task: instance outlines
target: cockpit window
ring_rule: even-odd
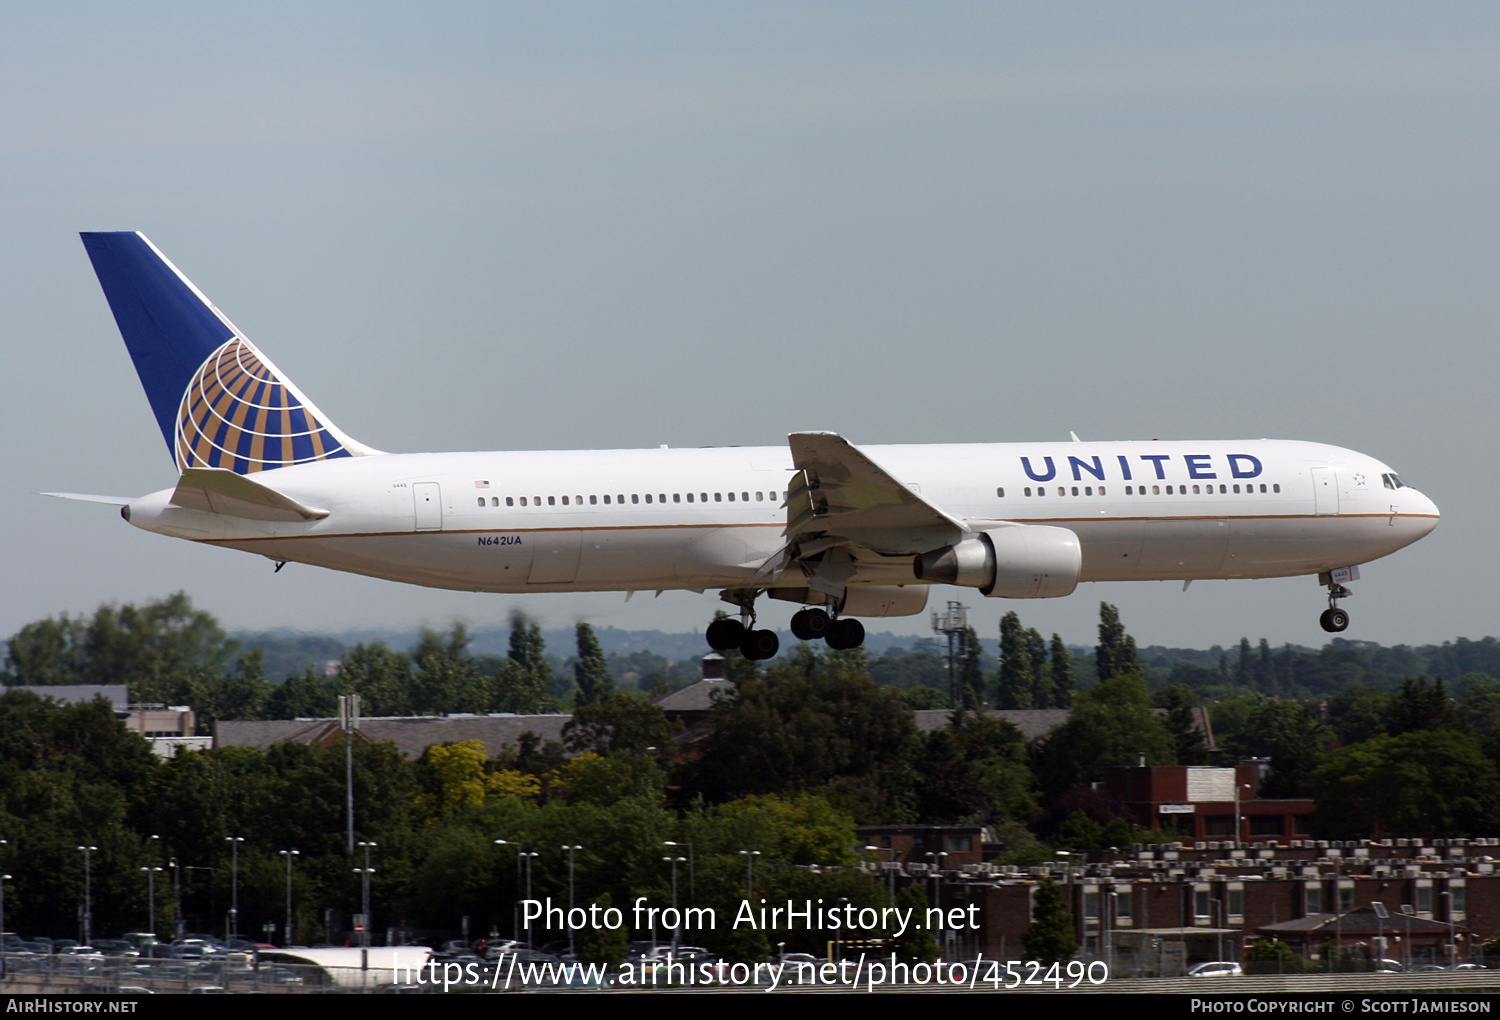
[[[1398,489],[1406,486],[1406,484],[1400,476],[1393,473],[1383,473],[1382,478],[1384,486],[1389,489]]]

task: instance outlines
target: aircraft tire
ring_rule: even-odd
[[[746,638],[747,632],[740,620],[721,618],[711,622],[706,631],[706,641],[712,649],[720,652],[739,648]]]
[[[845,618],[833,622],[826,637],[826,641],[829,647],[834,650],[847,650],[860,647],[865,639],[865,629],[858,619]]]
[[[768,629],[745,632],[740,649],[745,656],[752,660],[766,660],[774,657],[779,650],[779,639],[775,632]]]
[[[815,608],[804,608],[792,616],[791,629],[795,637],[802,641],[814,641],[824,638],[827,634],[832,622],[825,610]]]
[[[1349,616],[1347,612],[1341,609],[1331,608],[1322,613],[1320,617],[1320,624],[1325,631],[1332,633],[1342,632],[1347,629],[1349,622]]]

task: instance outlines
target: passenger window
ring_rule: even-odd
[[[700,502],[708,502],[708,497],[707,493],[700,493]]]
[[[1152,495],[1160,495],[1160,487],[1156,485],[1152,485]],[[1168,487],[1168,491],[1170,494],[1170,487]]]
[[[1277,484],[1273,484],[1273,493],[1280,493],[1280,488],[1279,483],[1275,483]],[[1264,492],[1266,487],[1262,483],[1261,487],[1261,491]]]
[[[687,501],[691,504],[694,500],[694,493],[687,493]]]
[[[514,507],[514,497],[506,497],[506,507]]]
[[[569,496],[562,496],[562,505],[569,505]]]
[[[757,501],[763,501],[763,491],[757,491],[755,497]]]
[[[631,501],[633,505],[639,504],[640,498],[638,494],[631,494]]]
[[[617,503],[623,505],[625,502],[625,498],[624,494],[617,494]]]
[[[716,492],[714,495],[714,502],[723,502],[722,493]]]
[[[547,498],[549,506],[556,506],[556,496],[550,496]]]
[[[485,506],[485,501],[483,497],[478,497],[478,506],[482,508]]]
[[[1127,485],[1125,492],[1126,495],[1133,495],[1133,486]]]
[[[1106,495],[1106,491],[1104,486],[1100,486],[1098,492],[1099,495],[1102,496]]]
[[[1086,496],[1093,496],[1093,490],[1091,486],[1086,486],[1084,492]]]
[[[735,493],[731,491],[727,494],[728,496],[728,501],[735,502]]]
[[[749,492],[741,492],[741,501],[748,502],[750,498]]]
[[[645,502],[650,505],[653,501],[652,494],[645,494]]]
[[[681,503],[681,494],[674,493],[672,498],[674,503]]]
[[[1032,490],[1029,486],[1024,489],[1024,495],[1029,498],[1032,494]]]
[[[1057,496],[1066,496],[1066,491],[1065,487],[1059,486],[1057,490]]]

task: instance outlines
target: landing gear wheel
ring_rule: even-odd
[[[740,621],[728,618],[719,618],[710,623],[706,632],[706,640],[711,648],[720,652],[738,648],[745,641],[747,630]]]
[[[864,641],[865,629],[858,619],[845,618],[832,622],[826,637],[826,642],[832,650],[847,650],[859,647]]]
[[[1349,625],[1349,616],[1346,611],[1336,608],[1330,608],[1322,613],[1320,617],[1320,624],[1325,631],[1332,633],[1343,632]]]
[[[775,632],[767,629],[746,632],[740,647],[741,652],[750,660],[766,660],[774,657],[779,650],[779,639]]]
[[[802,641],[812,641],[824,638],[828,633],[833,622],[825,611],[819,608],[804,608],[792,616],[791,629],[795,637]]]

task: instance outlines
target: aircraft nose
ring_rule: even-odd
[[[1424,518],[1426,522],[1426,527],[1424,533],[1429,533],[1436,527],[1440,520],[1441,514],[1434,501],[1421,492],[1414,492],[1415,504],[1409,512]]]

